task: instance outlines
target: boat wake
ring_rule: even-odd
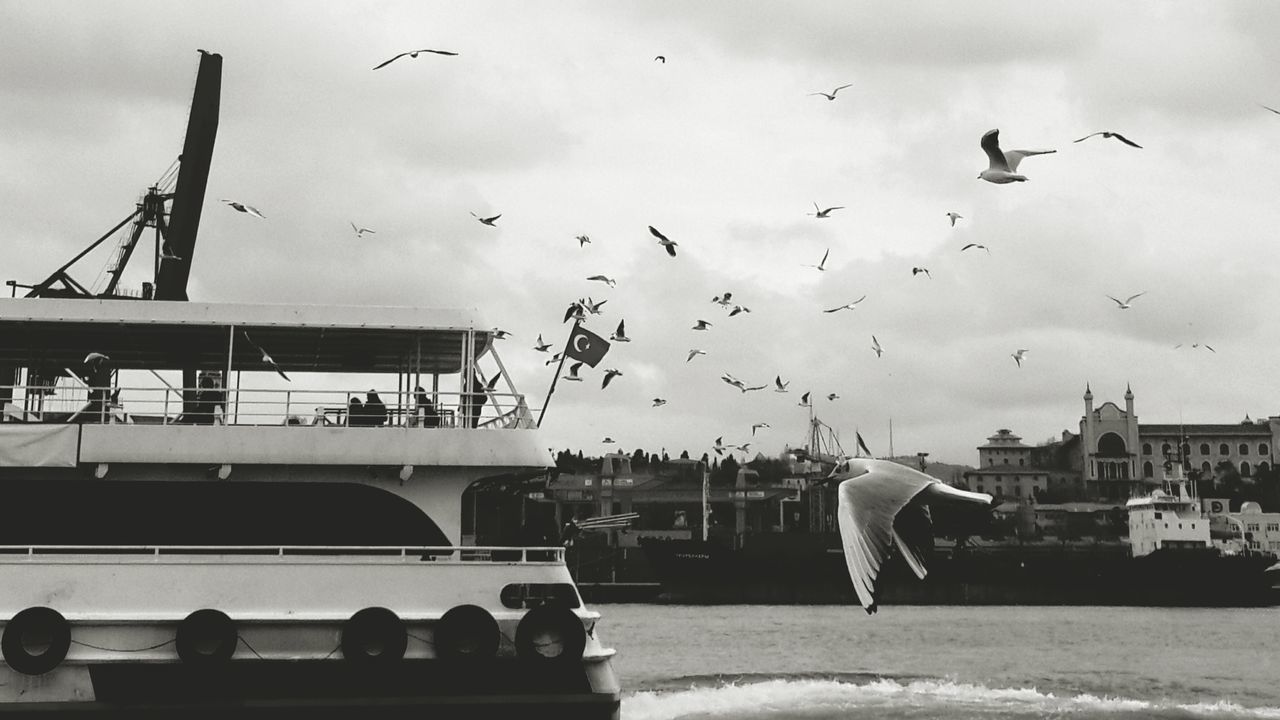
[[[1208,718],[1215,720],[1280,720],[1280,707],[1247,707],[1226,701],[1186,703],[1169,700],[1145,700],[1080,694],[1059,696],[1032,688],[995,688],[940,679],[874,678],[863,681],[829,678],[793,678],[738,682],[709,686],[688,686],[681,690],[640,691],[627,696],[623,702],[623,716],[630,720],[661,720],[733,718],[761,719],[846,720],[857,718],[1038,718],[1068,716],[1081,719],[1174,718],[1185,720]]]

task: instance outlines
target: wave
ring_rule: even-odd
[[[1101,717],[1122,719],[1126,717],[1227,720],[1280,720],[1280,707],[1247,707],[1228,701],[1186,703],[1169,700],[1147,700],[1079,694],[1061,697],[1032,688],[990,688],[982,685],[935,679],[906,679],[874,678],[862,683],[838,679],[772,679],[755,682],[737,682],[708,687],[695,686],[675,691],[639,691],[623,698],[623,716],[628,720],[678,720],[682,718],[804,719],[874,717],[973,717],[1036,718],[1065,715],[1081,718]]]

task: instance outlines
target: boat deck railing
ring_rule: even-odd
[[[564,564],[565,549],[561,547],[462,546],[316,546],[260,545],[242,546],[182,545],[0,545],[0,560],[9,559],[37,560],[54,556],[148,556],[157,560],[181,556],[206,556],[230,561],[248,556],[287,559],[322,559],[340,561],[375,558],[387,561],[419,562],[426,561],[447,564]]]
[[[534,428],[537,409],[529,407],[523,394],[488,390],[475,393],[436,391],[421,395],[403,390],[377,391],[382,406],[368,407],[368,389],[238,389],[123,386],[110,388],[91,388],[79,385],[37,386],[0,386],[0,390],[11,389],[13,400],[4,404],[2,422],[72,422],[171,425],[278,425],[330,427],[501,428]],[[193,403],[184,403],[184,394],[198,399]]]

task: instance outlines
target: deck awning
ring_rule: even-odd
[[[234,336],[233,370],[270,371],[246,337],[265,350],[285,372],[456,373],[462,368],[464,343],[471,332],[477,358],[488,349],[493,333],[472,310],[363,306],[258,305],[130,300],[23,298],[0,300],[0,365],[46,368],[79,368],[88,352],[107,354],[116,368],[225,370],[229,345]]]

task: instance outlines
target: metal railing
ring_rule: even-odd
[[[12,391],[13,400],[4,405],[1,422],[67,422],[206,425],[272,425],[350,427],[481,428],[535,428],[536,408],[528,407],[524,394],[490,391],[475,393],[437,391],[421,395],[403,391],[376,392],[379,399],[370,404],[367,390],[286,388],[282,389],[143,387],[92,388],[75,385],[61,385],[53,389],[47,386],[0,386]],[[184,393],[198,398],[194,403],[184,403]]]
[[[492,563],[513,564],[564,564],[565,549],[561,547],[464,546],[323,546],[255,545],[240,546],[182,545],[0,545],[0,560],[6,556],[34,560],[42,557],[80,555],[111,556],[148,556],[154,558],[182,556],[234,557],[319,558],[349,559],[355,557],[371,557],[414,562],[429,561],[449,564]]]

